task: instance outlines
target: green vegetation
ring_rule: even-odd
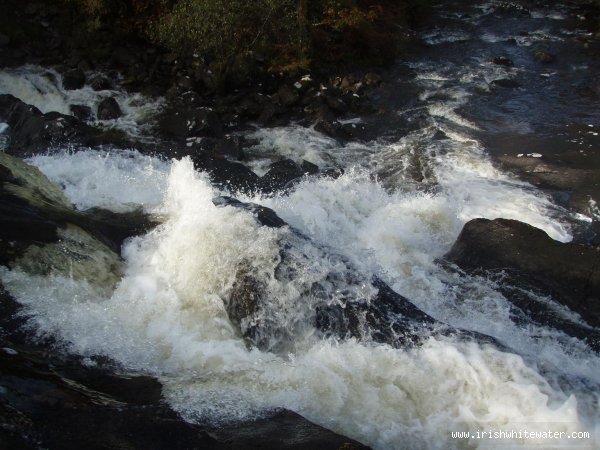
[[[63,0],[76,12],[77,22],[91,33],[104,27],[134,31],[139,35],[180,54],[198,53],[221,64],[235,56],[251,51],[262,54],[272,67],[281,70],[292,70],[309,66],[346,65],[369,63],[382,65],[396,55],[399,25],[407,24],[413,11],[422,4],[422,0],[192,0]]]
[[[190,51],[213,54],[218,59],[227,58],[236,54],[251,50],[262,51],[282,45],[289,45],[295,41],[297,31],[294,17],[295,9],[294,0],[256,0],[250,2],[246,0],[182,0],[175,4],[170,13],[158,19],[151,33],[152,37],[170,48],[182,51]]]

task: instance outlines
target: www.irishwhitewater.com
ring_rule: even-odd
[[[564,431],[542,430],[530,431],[532,430],[493,430],[478,430],[474,432],[466,431],[451,431],[451,439],[463,439],[468,440],[472,439],[479,440],[487,439],[494,440],[523,440],[542,441],[546,440],[555,442],[562,440],[583,440],[590,439],[590,433],[586,431],[576,431],[568,432]]]

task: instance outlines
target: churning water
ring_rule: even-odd
[[[443,66],[437,72],[430,61],[418,61],[413,64],[421,94],[418,114],[426,113],[425,125],[400,137],[343,145],[309,128],[289,127],[253,131],[252,163],[259,173],[266,161],[289,158],[345,168],[339,178],[305,177],[290,193],[266,197],[235,193],[240,200],[259,203],[273,209],[290,227],[275,229],[260,226],[247,210],[212,204],[219,193],[189,159],[166,161],[138,153],[106,150],[57,151],[29,158],[80,210],[96,206],[124,212],[140,207],[163,222],[156,228],[123,244],[124,275],[112,290],[85,280],[59,271],[43,276],[2,268],[0,277],[7,290],[23,304],[35,334],[58,336],[67,350],[84,356],[107,355],[128,371],[156,376],[170,405],[190,421],[217,423],[256,417],[278,407],[294,410],[315,422],[379,449],[402,448],[519,448],[534,445],[552,448],[547,440],[456,440],[450,432],[501,429],[587,431],[592,438],[578,442],[582,448],[596,448],[600,440],[600,358],[587,344],[550,327],[513,320],[512,307],[489,278],[467,276],[437,262],[452,245],[465,222],[476,217],[520,219],[544,230],[556,240],[570,241],[572,217],[537,190],[494,167],[476,134],[478,125],[459,114],[474,89],[489,82],[490,71],[512,71],[475,62],[467,67]],[[337,292],[370,291],[373,273],[443,323],[493,336],[507,348],[448,337],[429,337],[417,346],[397,348],[364,340],[325,338],[312,326],[316,301],[305,287],[333,279],[328,299],[340,302]],[[287,332],[286,345],[270,352],[248,347],[228,318],[226,305],[239,272],[249,273],[266,286],[264,318]],[[59,74],[29,67],[0,74],[0,89],[46,110],[62,111],[79,94],[78,102],[90,102],[91,93],[61,91]],[[434,30],[424,36],[428,45],[447,45],[473,36]],[[284,250],[291,252],[296,265],[287,278],[274,276]],[[557,313],[573,320],[573,313],[557,308]],[[350,267],[356,278],[345,285]],[[398,115],[417,114],[399,107]]]

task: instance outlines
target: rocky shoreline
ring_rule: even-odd
[[[115,98],[107,94],[93,109],[86,105],[71,104],[71,114],[44,112],[10,95],[0,95],[0,121],[10,126],[6,153],[0,161],[0,231],[1,265],[9,266],[31,247],[70,239],[59,231],[69,227],[80,228],[118,261],[121,241],[156,226],[154,220],[141,214],[119,214],[101,210],[80,212],[24,177],[19,178],[9,155],[21,158],[63,145],[133,149],[166,158],[190,156],[196,169],[208,172],[214,185],[231,191],[272,193],[293,189],[294,182],[305,176],[337,177],[341,169],[285,159],[271,163],[262,177],[243,164],[249,144],[237,133],[253,125],[269,127],[294,123],[311,127],[339,141],[369,139],[378,125],[346,122],[342,118],[386,116],[379,100],[387,75],[379,70],[359,69],[351,73],[294,76],[270,73],[259,55],[249,53],[233,60],[220,82],[200,57],[192,55],[186,59],[141,42],[123,40],[117,47],[110,36],[101,37],[92,47],[67,45],[60,31],[62,13],[53,4],[10,2],[12,19],[24,24],[35,39],[23,40],[0,33],[0,67],[8,68],[31,64],[55,68],[61,75],[64,89],[78,89],[84,86],[101,93],[118,87],[149,96],[164,96],[165,103],[154,121],[153,141],[141,141],[118,130],[93,126],[90,119],[114,120],[123,114]],[[238,448],[289,448],[358,449],[366,446],[313,424],[291,411],[276,411],[272,417],[217,428],[190,424],[180,418],[161,400],[160,383],[152,378],[120,374],[110,361],[89,361],[65,355],[57,342],[33,343],[25,332],[19,306],[2,288],[0,352],[0,444],[10,448]],[[600,252],[596,235],[586,244],[563,244],[553,240],[542,231],[517,221],[476,219],[467,223],[452,249],[440,263],[462,273],[498,275],[505,294],[524,315],[583,340],[598,352],[600,339],[597,329],[600,313]],[[360,317],[367,317],[372,340],[400,347],[416,344],[424,329],[456,335],[502,348],[502,344],[489,337],[445,326],[424,313],[377,278],[378,295],[366,302],[317,313],[318,327],[325,334],[361,339]],[[541,161],[499,155],[497,162],[525,179],[545,187],[575,191],[581,198],[596,190],[597,170],[553,168]],[[240,323],[259,309],[260,288],[249,278],[237,281],[228,314],[250,345],[262,346],[260,324],[252,329],[242,329]],[[215,203],[249,209],[263,226],[278,227],[287,225],[272,210],[221,196]],[[586,324],[566,318],[517,290],[525,284],[543,296],[550,296],[579,315]],[[575,198],[569,206],[581,211]],[[596,220],[590,228],[599,232]],[[419,334],[412,329],[418,322]],[[285,260],[278,269],[285,271]]]

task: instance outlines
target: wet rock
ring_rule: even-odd
[[[335,121],[335,115],[324,101],[323,97],[319,96],[312,99],[312,101],[304,108],[304,112],[310,116],[311,116],[311,119],[326,122],[331,122]]]
[[[212,157],[220,159],[226,158],[224,159],[245,160],[245,155],[242,148],[241,139],[237,136],[227,136],[224,138],[210,138],[206,137],[200,139],[199,145],[202,150]],[[188,145],[194,138],[188,138]]]
[[[100,120],[109,120],[116,119],[122,116],[122,112],[118,103],[114,97],[109,97],[104,99],[98,104],[97,111],[97,118]]]
[[[270,125],[278,113],[279,109],[277,105],[272,102],[267,102],[264,107],[257,120],[259,124],[266,125]]]
[[[319,168],[317,165],[305,160],[302,160],[302,162],[300,166],[304,174],[313,175],[315,175],[319,173]]]
[[[109,90],[113,88],[113,85],[110,79],[102,75],[95,75],[90,79],[89,84],[95,92],[96,91]]]
[[[598,180],[600,176],[600,169],[596,168],[594,163],[583,158],[583,161],[579,162],[580,155],[573,159],[574,164],[569,164],[564,160],[552,161],[544,156],[534,157],[525,154],[520,156],[503,155],[495,157],[503,169],[511,171],[531,183],[542,188],[569,193],[564,201],[565,206],[588,216],[594,216],[590,210],[589,197],[597,198],[600,193],[598,186]],[[569,155],[563,154],[563,158]]]
[[[493,64],[505,66],[509,67],[514,65],[513,61],[510,59],[506,57],[501,56],[497,56],[490,59]]]
[[[381,280],[376,277],[373,280],[373,287],[377,289],[376,294],[367,301],[363,299],[347,302],[341,307],[335,304],[319,307],[317,311],[316,322],[318,328],[327,334],[362,339],[368,338],[380,343],[386,343],[396,347],[402,347],[420,342],[423,337],[431,334],[434,325],[440,325],[437,321],[417,308],[412,302],[397,293]]]
[[[377,74],[373,72],[370,72],[364,75],[364,83],[368,86],[379,86],[383,80],[380,75]]]
[[[84,72],[80,69],[76,68],[68,71],[63,74],[63,85],[64,89],[69,90],[74,90],[82,88],[84,86],[86,79]]]
[[[343,114],[348,112],[348,106],[343,100],[332,93],[329,92],[323,95],[323,96],[326,103],[329,108],[338,113]]]
[[[221,137],[223,134],[223,125],[217,113],[207,108],[191,108],[189,109],[183,109],[169,110],[163,113],[159,119],[158,124],[160,132],[167,136],[181,139],[189,137]]]
[[[196,170],[207,171],[212,183],[221,189],[226,189],[233,193],[240,191],[246,193],[255,193],[259,191],[261,187],[260,178],[251,170],[243,164],[226,160],[222,158],[215,158],[204,152],[191,154]]]
[[[103,260],[107,263],[106,278],[112,279],[109,273],[119,265],[117,256],[124,239],[144,232],[156,225],[144,214],[139,211],[129,213],[119,214],[99,209],[94,209],[82,212],[75,210],[59,188],[48,180],[38,169],[4,153],[0,153],[0,246],[3,250],[0,262],[6,265],[21,257],[20,266],[37,271],[43,271],[51,267],[58,268],[60,264],[60,248],[72,246],[67,253],[63,252],[66,257],[76,259],[75,255],[81,255],[81,262],[99,263]],[[98,280],[103,279],[100,275],[101,267],[99,266],[92,270]],[[92,254],[94,248],[97,254],[91,259],[86,253]],[[59,247],[56,254],[52,253],[54,244]],[[71,270],[71,276],[78,272],[74,266]],[[28,254],[30,263],[21,258]]]
[[[474,219],[466,224],[446,258],[468,272],[505,270],[513,273],[577,313],[590,324],[596,326],[600,325],[600,249],[577,244],[559,242],[552,239],[543,231],[527,224],[515,220],[501,219],[490,220],[484,219]]]
[[[360,132],[365,129],[362,125],[350,124],[343,124],[336,120],[319,120],[315,126],[315,130],[334,138],[343,141],[358,137]]]
[[[244,423],[218,430],[211,430],[211,435],[216,437],[221,442],[228,444],[232,448],[238,449],[293,450],[304,448],[330,450],[365,450],[369,448],[358,442],[331,432],[308,421],[301,416],[293,412],[284,410],[277,412],[274,416],[248,423]]]
[[[4,448],[19,449],[81,449],[123,448],[158,450],[167,448],[182,449],[289,449],[306,448],[359,450],[367,448],[356,441],[327,430],[290,411],[280,410],[260,419],[210,428],[188,423],[166,405],[162,399],[160,383],[151,377],[130,375],[120,376],[111,372],[111,364],[94,357],[94,366],[84,365],[80,358],[59,354],[52,348],[32,345],[20,340],[11,341],[13,334],[3,333],[0,345],[13,351],[0,353],[0,384],[2,388],[0,399],[0,443]],[[6,304],[13,301],[4,291],[0,292],[4,313]],[[2,317],[4,331],[10,328],[10,317]]]
[[[296,104],[299,100],[300,96],[297,89],[288,85],[282,85],[279,89],[277,93],[278,98],[280,103],[283,107],[290,107]]]
[[[252,119],[258,118],[264,111],[267,106],[271,101],[268,97],[258,93],[252,93],[242,97],[239,101],[235,102],[232,108],[235,113],[240,116]]]
[[[270,164],[268,172],[261,178],[263,189],[268,192],[274,192],[283,189],[294,180],[302,177],[305,173],[299,165],[290,159],[280,161]]]
[[[555,55],[549,53],[547,50],[542,49],[534,52],[533,56],[536,61],[543,63],[551,63],[555,62],[556,58]]]
[[[43,114],[35,107],[24,103],[20,100],[10,95],[0,95],[0,121],[4,122],[9,124],[9,144],[8,151],[15,154],[23,155],[39,151],[45,151],[50,146],[68,142],[79,142],[84,143],[89,142],[100,134],[98,130],[82,122],[75,117],[53,112]]]
[[[226,305],[226,309],[229,319],[233,324],[238,326],[238,329],[241,335],[254,335],[253,330],[249,329],[252,325],[243,324],[245,321],[253,317],[258,310],[261,294],[264,290],[264,286],[259,283],[256,278],[250,275],[244,274],[238,276],[232,287],[229,299]]]
[[[230,206],[243,209],[252,212],[256,219],[262,226],[266,226],[272,228],[279,228],[287,225],[272,209],[253,203],[244,203],[234,198],[226,196],[220,196],[213,199],[213,203],[218,206]]]
[[[92,110],[89,106],[85,105],[70,105],[70,110],[72,115],[79,119],[83,121],[88,121],[92,119]]]
[[[275,270],[275,279],[284,284],[297,281],[299,268],[310,267],[314,258],[326,258],[335,269],[322,274],[317,280],[312,274],[294,286],[302,300],[296,304],[289,304],[285,311],[278,308],[277,303],[271,302],[265,281],[255,274],[241,270],[237,275],[229,298],[226,303],[230,318],[250,347],[257,347],[265,351],[286,352],[289,344],[294,342],[294,332],[305,329],[306,320],[312,320],[315,327],[321,333],[343,339],[349,338],[386,343],[394,347],[403,347],[417,344],[431,335],[451,335],[497,346],[503,348],[502,344],[487,336],[454,328],[437,321],[416,307],[411,301],[395,292],[384,282],[375,276],[370,279],[357,271],[343,256],[313,242],[290,226],[281,244],[280,260]],[[238,207],[253,212],[261,225],[280,228],[286,224],[272,210],[253,204],[243,203],[229,197],[219,197],[212,200],[216,205]],[[311,306],[303,306],[305,301],[313,302]]]
[[[491,82],[492,85],[504,88],[517,88],[521,87],[521,84],[515,80],[511,79],[496,79]]]

